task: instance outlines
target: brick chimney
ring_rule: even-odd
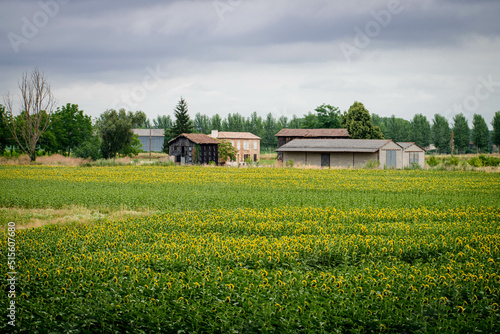
[[[219,132],[218,130],[212,130],[211,137],[216,138],[218,138]]]

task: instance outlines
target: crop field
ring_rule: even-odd
[[[500,177],[498,173],[435,171],[353,170],[306,170],[282,168],[122,167],[97,168],[26,166],[0,166],[0,205],[8,212],[17,208],[64,210],[71,206],[100,210],[110,208],[147,209],[156,214],[119,220],[102,219],[89,223],[55,224],[15,231],[16,287],[16,328],[9,327],[7,319],[0,322],[0,332],[143,333],[381,333],[500,333]],[[7,218],[2,216],[0,271],[3,276],[0,309],[7,310],[8,235]]]

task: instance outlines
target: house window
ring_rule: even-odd
[[[258,149],[258,145],[256,141],[254,141],[254,150],[257,150]]]
[[[241,148],[241,143],[239,140],[237,143],[237,149],[240,150]]]
[[[321,166],[324,167],[330,167],[330,154],[321,154]]]
[[[396,151],[387,151],[386,154],[386,166],[390,168],[396,168]]]
[[[417,163],[418,165],[419,161],[419,153],[417,152],[410,152],[409,155],[409,162],[410,164]]]

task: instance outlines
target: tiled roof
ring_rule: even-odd
[[[249,132],[218,132],[218,139],[256,139],[260,140],[261,138]]]
[[[171,140],[169,143],[174,141],[175,140],[180,137],[185,137],[197,144],[219,144],[219,142],[207,135],[203,134],[185,134],[185,133]]]
[[[310,137],[344,137],[349,138],[349,134],[347,129],[282,129],[279,133],[274,136],[279,137],[305,137],[303,138]]]
[[[376,152],[389,143],[393,141],[389,140],[347,139],[295,139],[277,149],[276,152],[365,152],[372,153]]]
[[[141,137],[149,137],[150,135],[150,129],[132,129],[135,135],[136,134]],[[154,137],[164,137],[164,129],[151,129],[151,136]]]

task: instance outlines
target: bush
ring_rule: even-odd
[[[370,160],[365,164],[365,168],[368,169],[374,169],[379,167],[380,166],[380,162],[377,160]]]
[[[289,168],[293,167],[294,163],[294,160],[292,159],[288,160],[286,163],[286,167],[291,167]]]
[[[82,143],[82,145],[74,149],[74,153],[75,157],[83,158],[86,159],[90,159],[94,161],[95,161],[102,158],[102,154],[100,148],[100,142],[98,137],[94,137],[89,140]]]
[[[436,158],[436,156],[432,155],[434,156],[432,156],[427,160],[427,164],[431,167],[435,167],[436,166],[440,163],[438,158]]]
[[[468,164],[475,167],[481,167],[485,164],[483,164],[483,160],[478,157],[474,157],[469,160],[468,159]]]

